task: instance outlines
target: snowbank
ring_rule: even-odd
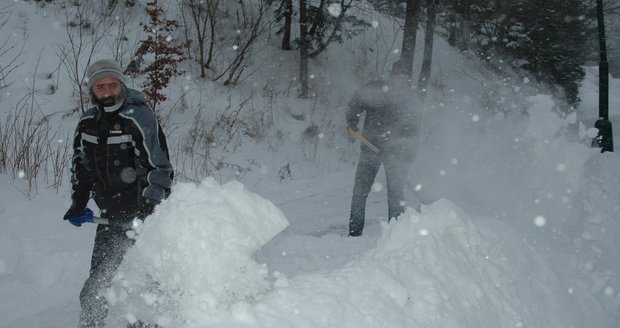
[[[552,295],[568,292],[558,284],[553,273],[535,252],[517,240],[503,240],[481,234],[466,213],[449,201],[441,200],[424,207],[421,214],[410,209],[395,224],[383,224],[383,232],[375,247],[361,257],[336,270],[287,277],[252,259],[252,254],[287,226],[288,222],[273,204],[245,190],[240,183],[233,182],[220,186],[210,178],[199,185],[181,184],[176,187],[171,198],[158,207],[154,215],[137,229],[136,244],[128,253],[107,296],[113,305],[111,316],[116,325],[140,319],[158,323],[165,327],[335,327],[506,327],[565,327],[557,309],[562,307]],[[509,253],[513,248],[522,248],[521,255]],[[520,274],[527,265],[532,268],[528,275]]]
[[[132,323],[136,318],[158,322],[169,327],[179,327],[180,323],[219,319],[234,303],[255,298],[268,287],[266,267],[252,260],[250,255],[288,225],[286,218],[272,203],[255,194],[248,192],[239,182],[230,182],[220,186],[211,177],[198,185],[184,183],[175,185],[171,198],[162,203],[143,225],[136,229],[136,243],[128,252],[119,270],[112,288],[106,296],[113,306],[111,317],[123,318]]]

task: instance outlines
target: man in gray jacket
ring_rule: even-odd
[[[416,111],[420,110],[413,95],[410,79],[403,62],[399,60],[393,64],[389,79],[369,82],[358,90],[349,103],[346,115],[347,125],[347,130],[353,134],[361,135],[357,127],[363,113],[365,115],[364,124],[362,129],[363,135],[371,145],[362,144],[354,184],[349,223],[349,236],[361,236],[364,226],[366,200],[379,169],[383,164],[386,177],[388,210],[388,220],[397,217],[404,212],[404,205],[403,188],[410,164],[413,159],[415,146],[417,141],[419,118]]]
[[[101,211],[101,216],[108,219],[109,225],[98,225],[91,263],[90,275],[85,283],[80,295],[81,308],[80,327],[103,327],[107,316],[108,305],[103,294],[108,287],[127,249],[133,244],[133,240],[126,235],[128,223],[135,219],[143,219],[154,211],[154,206],[169,195],[173,177],[173,171],[170,161],[165,137],[154,113],[146,104],[144,98],[138,91],[127,88],[123,74],[118,64],[111,60],[100,60],[87,67],[88,84],[94,106],[83,114],[76,129],[73,146],[74,150],[72,165],[72,205],[63,218],[77,227],[86,222],[93,222],[93,212],[86,207],[91,196]]]

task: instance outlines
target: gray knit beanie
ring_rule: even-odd
[[[100,79],[106,77],[111,77],[115,78],[124,84],[125,84],[125,78],[118,63],[114,60],[104,59],[105,60],[100,60],[93,63],[88,67],[86,73],[88,80],[88,86],[90,90],[95,82]]]

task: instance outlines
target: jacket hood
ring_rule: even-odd
[[[144,95],[140,92],[136,90],[128,88],[127,89],[127,97],[125,101],[125,105],[130,105],[147,106],[146,101]]]

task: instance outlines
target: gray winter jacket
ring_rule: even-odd
[[[346,115],[347,125],[356,128],[359,123],[361,116],[365,113],[363,129],[363,134],[369,141],[377,146],[384,146],[409,140],[415,137],[419,132],[418,126],[420,122],[418,113],[420,109],[411,89],[400,90],[392,87],[385,81],[379,80],[367,83],[356,92],[349,103]]]

